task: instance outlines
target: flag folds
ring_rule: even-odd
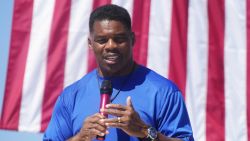
[[[46,128],[50,119],[56,99],[63,89],[96,67],[94,56],[87,46],[88,28],[88,19],[92,10],[101,5],[110,3],[120,5],[128,10],[132,19],[132,27],[136,37],[136,41],[134,49],[134,57],[137,62],[152,69],[175,82],[181,90],[185,99],[194,133],[195,139],[199,141],[245,141],[250,140],[250,23],[250,0],[133,0],[28,0],[14,0],[10,45],[3,105],[0,124],[0,128],[4,129],[33,132],[43,132]]]

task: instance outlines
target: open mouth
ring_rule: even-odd
[[[118,63],[120,59],[120,55],[118,54],[109,54],[111,55],[106,55],[104,58],[104,59],[107,64],[112,64],[110,65]]]

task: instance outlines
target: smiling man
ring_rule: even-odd
[[[89,47],[94,51],[99,68],[98,71],[101,76],[119,76],[128,74],[131,70],[134,64],[132,56],[132,47],[134,43],[134,34],[133,32],[118,21],[106,19],[103,19],[103,20],[94,22],[92,26],[90,26],[90,38],[88,39],[89,43]]]
[[[180,91],[172,82],[153,71],[143,66],[136,63],[133,58],[133,46],[135,41],[135,37],[131,27],[131,20],[129,14],[124,8],[114,5],[105,5],[94,10],[90,15],[89,28],[90,33],[88,41],[89,47],[94,52],[98,66],[96,69],[86,75],[78,81],[67,87],[58,98],[54,110],[50,123],[44,135],[44,140],[55,140],[86,141],[96,140],[96,136],[105,136],[105,140],[110,141],[178,141],[182,140],[187,141],[193,141],[193,135],[187,111]],[[105,80],[109,80],[112,84],[113,88],[110,103],[103,109],[99,109],[100,99],[100,84]],[[109,115],[107,118],[98,112],[100,111]]]

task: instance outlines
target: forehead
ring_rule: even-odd
[[[92,33],[97,34],[101,34],[114,33],[118,34],[128,32],[124,25],[121,22],[113,20],[102,20],[100,21],[95,21],[93,26],[93,30]]]

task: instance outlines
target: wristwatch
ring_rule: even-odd
[[[156,135],[158,134],[157,130],[153,127],[149,127],[147,130],[148,134],[147,137],[144,138],[143,141],[155,141],[153,140],[157,139],[158,136]]]

